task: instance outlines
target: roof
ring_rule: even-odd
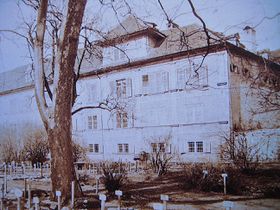
[[[206,51],[210,49],[213,52],[224,50],[228,47],[235,50],[244,55],[248,55],[253,59],[265,59],[260,56],[254,54],[241,48],[229,43],[227,37],[224,37],[223,34],[209,30],[208,31],[211,38],[209,47],[207,47],[207,37],[203,28],[195,24],[190,25],[183,27],[176,27],[161,31],[155,28],[155,24],[142,21],[132,16],[128,16],[120,25],[112,29],[106,36],[106,38],[98,42],[96,46],[92,49],[93,53],[91,54],[86,52],[82,63],[80,72],[81,76],[88,76],[104,73],[115,69],[126,68],[135,65],[143,65],[143,63],[155,62],[166,59],[171,59],[182,56],[192,56],[205,54]],[[102,61],[102,48],[132,39],[139,36],[146,36],[154,40],[156,44],[148,51],[148,55],[144,58],[137,59],[129,62],[116,65],[115,63],[110,66],[103,66]],[[26,82],[23,78],[29,68],[30,73],[30,67],[26,66],[23,66],[8,72],[0,73],[0,92],[26,87],[32,85],[32,80]],[[83,49],[79,49],[77,57],[78,61],[81,57]],[[273,69],[279,69],[280,65],[273,63]],[[76,62],[76,68],[78,65]]]

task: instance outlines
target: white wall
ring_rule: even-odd
[[[102,110],[85,110],[77,114],[74,118],[73,123],[77,120],[78,126],[73,125],[73,127],[81,127],[76,131],[84,140],[85,144],[100,144],[100,154],[89,153],[90,158],[95,159],[101,158],[119,160],[117,159],[132,160],[134,156],[144,150],[150,150],[149,146],[151,139],[169,135],[173,138],[171,140],[172,150],[178,153],[186,153],[181,156],[181,159],[194,161],[200,158],[209,160],[216,158],[217,146],[220,141],[218,136],[221,132],[229,129],[229,92],[227,86],[228,82],[227,67],[227,57],[225,52],[208,55],[204,62],[208,70],[208,87],[202,88],[190,88],[188,87],[183,90],[178,90],[177,77],[177,69],[186,68],[193,62],[200,64],[202,57],[197,57],[191,60],[185,59],[117,72],[113,72],[100,76],[100,79],[96,78],[87,78],[80,81],[79,86],[79,106],[94,104],[110,95],[110,84],[116,80],[129,78],[132,82],[132,96],[123,100],[129,105],[128,112],[133,112],[134,118],[127,128],[115,128],[116,120],[112,113]],[[188,153],[187,141],[204,141],[204,153]],[[158,72],[168,72],[168,90],[164,91],[157,87],[157,81]],[[87,129],[87,115],[97,115],[98,126],[96,130],[91,130]],[[147,92],[142,86],[142,76],[147,74],[151,75],[151,79],[154,83]],[[129,154],[118,154],[117,145],[120,143],[129,143]],[[100,91],[98,95],[94,97],[96,102],[86,102],[92,97],[88,95],[88,86],[94,87],[92,93]],[[226,83],[219,87],[218,83]]]

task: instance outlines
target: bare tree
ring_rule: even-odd
[[[230,135],[226,135],[226,134],[221,136],[223,139],[223,144],[221,144],[220,149],[220,156],[222,160],[228,162],[228,161],[233,163],[236,167],[246,172],[246,171],[255,170],[258,165],[260,158],[260,153],[259,155],[261,145],[257,143],[253,143],[249,142],[245,134],[241,133],[231,132]]]
[[[149,145],[150,151],[150,159],[153,170],[159,177],[167,172],[169,167],[170,167],[170,163],[174,157],[174,153],[173,155],[170,150],[171,150],[170,145],[171,135],[167,135],[169,136],[156,137],[152,138],[147,141]]]
[[[55,60],[52,99],[51,107],[47,105],[44,90],[45,79],[44,50],[44,37],[46,30],[46,22],[49,3],[47,0],[41,0],[39,4],[37,19],[36,35],[34,45],[34,58],[35,80],[35,95],[39,111],[46,130],[47,132],[51,155],[51,167],[52,193],[59,189],[62,193],[62,201],[65,203],[69,202],[71,189],[71,182],[76,180],[75,171],[73,163],[73,156],[71,140],[71,123],[72,125],[71,117],[73,97],[73,87],[75,76],[74,67],[77,54],[79,36],[86,3],[86,0],[70,0],[66,2],[64,18],[61,26],[56,49]]]
[[[27,160],[31,162],[32,164],[33,165],[37,163],[41,163],[42,165],[46,160],[47,162],[47,157],[49,153],[49,148],[48,144],[47,137],[44,131],[39,129],[37,130],[28,130],[24,138],[24,145],[23,152]]]
[[[6,162],[4,163],[20,162],[24,160],[24,155],[23,155],[21,146],[18,143],[15,133],[13,133],[11,129],[6,129],[3,133],[3,130],[1,134],[0,151],[0,157],[1,161]]]

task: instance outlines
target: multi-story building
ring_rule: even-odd
[[[260,95],[262,87],[276,95],[279,93],[273,91],[279,89],[279,80],[280,66],[240,47],[231,43],[221,34],[209,31],[210,41],[202,28],[195,25],[184,27],[174,27],[164,31],[157,30],[154,25],[137,21],[131,16],[119,26],[115,28],[102,40],[95,43],[99,56],[91,55],[86,56],[81,67],[81,75],[77,85],[78,97],[72,112],[83,107],[101,106],[103,108],[83,109],[73,115],[73,138],[88,148],[88,157],[93,160],[116,160],[131,161],[143,151],[148,152],[159,149],[168,153],[174,154],[178,160],[189,161],[217,161],[219,157],[219,149],[224,139],[234,133],[243,133],[247,136],[249,143],[260,144],[262,157],[270,159],[276,158],[280,141],[280,111],[276,108],[267,107]],[[30,67],[26,66],[1,74],[0,89],[1,112],[0,114],[2,131],[12,127],[19,132],[29,126],[42,124],[36,106],[33,90],[33,84]],[[113,107],[111,111],[106,110]]]

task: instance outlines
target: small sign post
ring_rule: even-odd
[[[163,209],[166,210],[167,210],[167,201],[169,200],[169,196],[167,195],[162,194],[161,196],[160,194],[160,198],[163,202]]]
[[[119,190],[117,190],[116,189],[115,194],[118,198],[118,210],[122,209],[121,208],[121,197],[123,194],[123,192]]]
[[[227,192],[226,187],[226,180],[228,176],[226,173],[224,173],[222,174],[224,185],[224,192],[225,196]]]
[[[75,187],[75,183],[73,180],[71,183],[71,207],[73,210],[74,206],[74,197]]]
[[[39,210],[39,198],[38,197],[34,197],[33,199],[33,203],[35,206],[35,210]]]
[[[99,199],[101,202],[101,210],[105,210],[105,207],[106,195],[102,194],[99,194]]]
[[[21,208],[20,204],[21,198],[23,194],[22,190],[21,190],[17,188],[15,188],[14,191],[14,193],[17,198],[17,210],[21,210]]]
[[[208,171],[207,170],[203,170],[203,179],[205,179],[207,177],[208,173]]]
[[[58,210],[61,210],[61,204],[60,206],[61,200],[60,202],[61,196],[61,191],[56,191],[56,195],[58,198]]]

